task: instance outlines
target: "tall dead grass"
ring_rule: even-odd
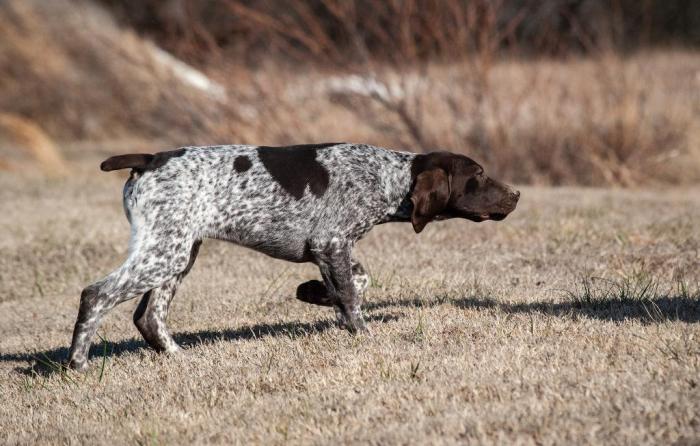
[[[615,50],[626,31],[625,4],[613,2],[610,16],[593,31],[590,16],[600,13],[560,10],[574,33],[567,39],[560,30],[550,28],[531,5],[501,0],[464,2],[452,0],[437,4],[416,0],[368,5],[361,1],[320,0],[313,5],[292,1],[287,9],[274,9],[271,2],[246,3],[232,0],[225,2],[235,17],[246,19],[251,41],[270,41],[272,48],[283,48],[290,60],[315,62],[313,69],[285,62],[260,70],[269,90],[267,108],[275,111],[275,119],[266,119],[265,137],[271,137],[269,122],[278,124],[277,139],[283,143],[292,139],[365,141],[418,151],[442,149],[470,154],[512,181],[537,184],[636,185],[660,183],[688,183],[700,180],[700,55],[694,51],[647,50],[626,56]],[[562,43],[575,41],[589,56],[570,56],[554,60],[517,57],[521,39],[533,25],[538,31],[527,37],[530,47],[539,45],[563,51]],[[649,7],[639,14],[651,14]]]
[[[129,30],[118,27],[110,14],[92,2],[60,0],[47,2],[36,0],[0,2],[0,108],[31,119],[40,124],[50,135],[63,140],[96,140],[122,137],[127,134],[146,138],[163,137],[173,140],[180,140],[210,133],[222,119],[222,103],[186,81],[157,47]]]
[[[413,62],[417,60],[452,60],[489,49],[491,54],[498,52],[554,56],[589,53],[603,47],[627,50],[672,42],[697,45],[700,41],[700,5],[689,1],[675,2],[620,0],[408,0],[379,2],[372,0],[142,0],[138,2],[127,0],[96,0],[108,7],[120,20],[159,42],[171,51],[191,61],[204,61],[211,57],[233,58],[254,64],[264,63],[270,58],[294,61],[306,64],[310,62],[344,64],[372,59],[392,63]]]
[[[45,132],[33,122],[19,116],[0,112],[0,170],[34,170],[38,167],[41,172],[51,176],[63,176],[69,171],[59,149]]]
[[[279,143],[338,140],[359,141],[416,151],[449,150],[470,155],[504,178],[520,183],[606,185],[634,186],[665,183],[686,184],[700,180],[700,55],[683,51],[643,52],[626,58],[612,54],[562,61],[498,61],[483,71],[475,71],[471,62],[443,64],[429,63],[408,67],[375,66],[372,70],[341,72],[309,69],[295,73],[267,70],[259,74],[256,82],[267,86],[256,99],[264,108],[255,108],[251,123],[259,123],[253,142]]]
[[[624,56],[604,44],[605,38],[587,39],[582,27],[580,43],[588,46],[589,55],[547,59],[525,58],[502,49],[514,47],[524,16],[517,11],[503,12],[509,2],[449,2],[417,12],[420,1],[390,2],[370,7],[361,1],[322,0],[324,15],[302,2],[291,2],[286,15],[264,2],[249,4],[232,0],[218,4],[235,23],[245,23],[249,30],[242,45],[262,49],[256,64],[242,63],[205,28],[197,26],[197,39],[206,39],[213,50],[196,71],[127,29],[120,28],[106,11],[88,0],[42,2],[9,0],[0,6],[0,108],[31,119],[57,140],[117,140],[121,138],[159,140],[156,146],[229,143],[282,144],[337,140],[364,142],[413,151],[448,150],[471,155],[501,177],[519,183],[609,185],[683,184],[700,181],[700,53],[688,50],[647,50]],[[382,18],[393,18],[392,27],[382,28]],[[352,38],[352,49],[338,43]],[[328,27],[328,13],[337,27]],[[416,29],[426,30],[418,40]],[[358,23],[370,14],[369,23]],[[279,50],[290,57],[278,58]]]

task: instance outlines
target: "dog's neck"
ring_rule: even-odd
[[[386,217],[378,223],[397,222],[405,222],[410,221],[413,205],[410,199],[413,180],[411,173],[411,168],[416,154],[404,152],[392,152],[396,158],[396,162],[382,176],[384,197],[388,205],[388,211]]]

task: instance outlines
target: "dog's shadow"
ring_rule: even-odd
[[[511,314],[541,314],[562,317],[595,319],[614,322],[622,322],[628,320],[636,320],[644,324],[657,324],[669,321],[678,321],[686,323],[700,323],[700,294],[690,295],[686,293],[670,294],[650,294],[644,298],[629,297],[600,299],[588,299],[575,296],[568,300],[557,302],[538,301],[526,303],[515,303],[503,302],[485,295],[473,295],[450,299],[428,299],[416,298],[393,301],[370,302],[363,307],[369,311],[393,307],[433,307],[443,305],[452,305],[459,308],[467,308],[483,310],[496,310]]]
[[[185,348],[192,347],[209,342],[222,341],[231,342],[235,341],[250,340],[267,337],[287,337],[294,338],[307,336],[313,333],[320,333],[338,327],[336,323],[329,320],[322,320],[311,323],[295,322],[285,322],[270,324],[260,324],[245,326],[236,329],[214,330],[203,330],[195,332],[186,332],[174,333],[173,337],[178,344]],[[0,362],[17,362],[26,361],[31,364],[27,367],[18,367],[14,370],[21,374],[33,377],[40,376],[47,377],[52,375],[67,372],[65,365],[67,361],[69,350],[67,346],[59,348],[31,353],[12,353],[0,354]],[[127,353],[149,348],[143,340],[133,338],[115,342],[102,341],[91,345],[89,357],[115,357]],[[384,323],[397,320],[399,316],[384,314],[374,314],[364,318],[369,322],[380,322]]]
[[[651,293],[642,299],[635,297],[600,298],[590,299],[572,295],[570,299],[559,302],[538,301],[526,303],[514,303],[502,302],[484,295],[472,295],[451,299],[418,298],[369,302],[363,306],[371,314],[366,318],[368,322],[387,322],[399,319],[397,315],[376,313],[377,310],[392,308],[414,308],[452,305],[458,308],[501,311],[510,314],[539,314],[572,318],[589,318],[614,322],[637,320],[645,324],[657,324],[669,321],[678,321],[686,323],[700,323],[700,295],[684,293],[658,294]],[[299,337],[328,330],[338,326],[329,320],[323,320],[311,323],[295,322],[253,325],[219,331],[209,330],[176,333],[172,336],[182,347],[191,347],[208,342],[252,340],[265,337]],[[12,353],[0,354],[0,362],[28,361],[30,367],[17,367],[16,372],[31,376],[45,376],[65,372],[64,364],[68,355],[68,347],[32,353]],[[111,357],[148,348],[144,341],[134,338],[115,342],[105,342],[93,344],[90,350],[90,357]]]
[[[510,314],[525,313],[529,314],[536,313],[555,316],[577,318],[581,317],[606,321],[619,322],[630,320],[636,320],[644,324],[657,324],[669,321],[678,321],[686,323],[700,323],[700,299],[691,299],[680,296],[665,296],[649,300],[625,299],[591,302],[554,302],[508,303],[499,302],[488,298],[467,298],[455,300],[454,304],[461,308],[494,308]]]

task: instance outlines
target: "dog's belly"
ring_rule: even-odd
[[[267,223],[238,221],[234,224],[226,225],[216,232],[215,238],[241,245],[275,258],[299,263],[313,261],[307,242],[309,236],[299,228],[290,227],[283,223]]]
[[[306,241],[302,240],[262,240],[254,243],[246,243],[245,246],[278,259],[300,263],[314,261],[308,249]]]

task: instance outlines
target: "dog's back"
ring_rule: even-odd
[[[408,190],[407,174],[411,155],[370,146],[334,143],[328,144],[282,147],[250,146],[243,145],[185,148],[153,155],[125,155],[108,159],[102,165],[103,171],[130,167],[135,171],[124,187],[124,205],[132,224],[146,226],[167,224],[190,228],[197,238],[207,237],[228,240],[285,260],[308,261],[306,242],[316,231],[338,231],[342,237],[356,238],[395,210],[396,198]]]

